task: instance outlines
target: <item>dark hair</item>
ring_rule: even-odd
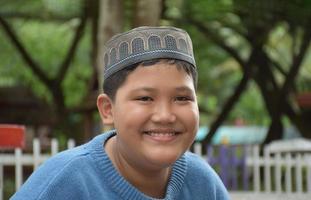
[[[119,87],[121,87],[124,82],[129,74],[136,69],[139,65],[144,66],[150,66],[155,64],[159,62],[164,62],[170,65],[176,64],[174,65],[176,65],[178,69],[182,69],[188,74],[192,77],[193,83],[196,90],[197,86],[197,72],[194,66],[191,64],[187,62],[181,60],[171,59],[154,59],[152,60],[144,61],[130,66],[125,68],[105,79],[103,85],[104,93],[108,95],[111,100],[114,101],[116,93]]]

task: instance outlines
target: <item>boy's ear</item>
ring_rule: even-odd
[[[101,117],[102,121],[104,125],[113,125],[113,121],[112,106],[113,103],[111,99],[105,94],[100,94],[97,99],[97,107]]]

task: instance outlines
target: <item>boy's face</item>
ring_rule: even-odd
[[[128,76],[125,82],[117,91],[115,100],[113,103],[107,96],[103,95],[102,98],[106,98],[106,106],[99,107],[104,123],[112,123],[117,131],[114,148],[121,157],[131,163],[140,167],[147,167],[157,169],[167,167],[175,162],[189,147],[193,141],[198,127],[199,115],[194,85],[191,76],[186,73],[183,69],[179,69],[174,65],[161,62],[154,65],[145,67],[139,66],[132,72]]]

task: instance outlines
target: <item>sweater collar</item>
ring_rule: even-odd
[[[90,150],[92,158],[94,159],[97,166],[102,173],[104,178],[114,191],[122,197],[122,199],[136,199],[141,200],[152,199],[156,199],[151,197],[150,197],[141,192],[137,189],[119,174],[119,173],[115,168],[104,149],[103,144],[111,137],[116,135],[116,131],[110,131],[100,135],[96,137],[89,143],[88,147]],[[184,155],[176,161],[173,166],[168,186],[166,191],[166,195],[164,199],[177,199],[177,197],[180,193],[183,185],[187,169],[187,163]]]

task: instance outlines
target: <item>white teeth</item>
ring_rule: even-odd
[[[159,136],[157,137],[162,136],[160,137],[169,136],[173,136],[177,134],[173,132],[167,133],[163,133],[151,132],[147,132],[148,135],[153,136]]]

